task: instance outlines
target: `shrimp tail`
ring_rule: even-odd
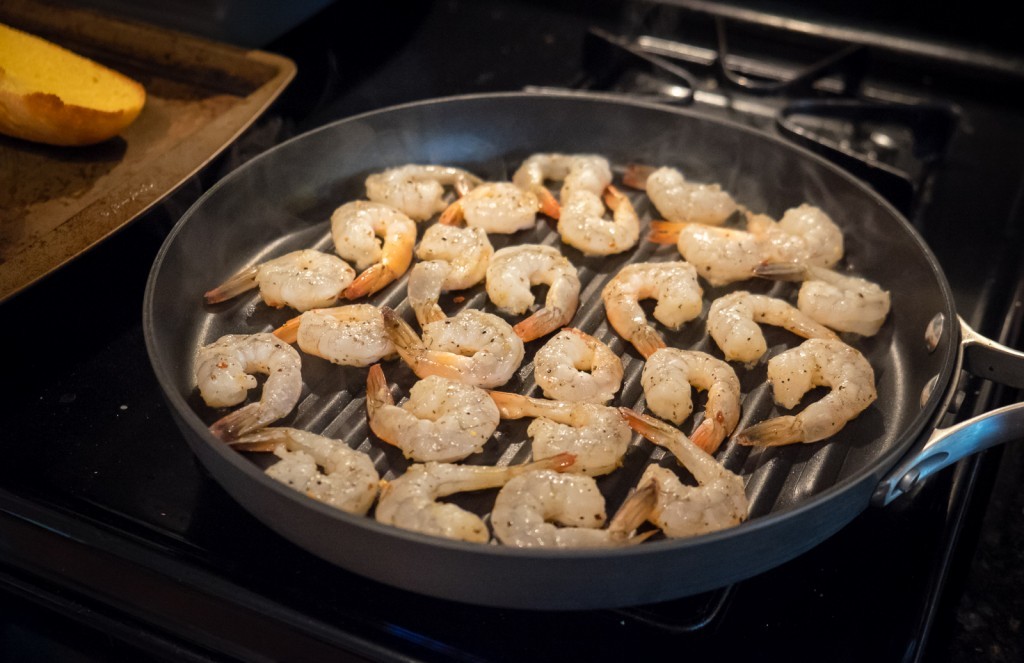
[[[693,432],[690,438],[693,443],[709,454],[714,454],[726,437],[726,429],[724,423],[724,416],[720,411],[713,416],[705,418],[697,427]]]
[[[680,232],[688,224],[684,222],[673,222],[661,220],[652,220],[650,223],[651,231],[648,237],[649,241],[660,244],[677,244]]]
[[[576,455],[568,452],[562,452],[553,456],[535,460],[531,462],[518,465],[513,468],[516,474],[520,474],[527,471],[540,470],[552,470],[558,472],[564,472],[571,468],[576,461]]]
[[[359,274],[343,292],[345,299],[354,300],[372,294],[382,289],[396,279],[398,275],[392,266],[384,262],[373,265]]]
[[[460,226],[464,220],[464,209],[461,200],[455,200],[439,215],[438,223],[445,225]]]
[[[524,342],[529,342],[554,331],[568,322],[571,316],[566,316],[565,312],[559,308],[543,308],[516,324],[513,329],[517,336]]]
[[[671,439],[682,433],[665,423],[648,415],[639,413],[627,407],[619,407],[619,412],[630,428],[652,442],[661,446],[668,444]]]
[[[628,205],[630,204],[628,198],[618,189],[612,185],[608,185],[605,190],[603,197],[604,202],[610,209],[614,211],[618,210],[619,206],[624,204]]]
[[[261,427],[263,423],[260,418],[260,403],[252,403],[232,412],[212,424],[209,429],[215,437],[225,442],[231,442]]]
[[[253,266],[236,274],[220,285],[204,293],[204,299],[207,304],[214,304],[229,300],[245,292],[257,287],[256,277],[258,272],[258,266]]]
[[[394,400],[388,386],[383,370],[379,364],[373,364],[369,370],[367,378],[367,392],[366,401],[368,413],[372,421],[375,412],[387,405],[394,405]]]
[[[536,187],[533,191],[539,202],[539,209],[541,213],[553,219],[560,219],[560,205],[558,201],[550,191],[543,187]]]
[[[796,282],[805,280],[809,277],[807,267],[801,263],[795,262],[763,262],[753,269],[753,276],[770,280]]]
[[[658,350],[666,347],[666,343],[659,333],[652,326],[646,325],[636,331],[630,339],[635,348],[639,351],[644,358],[648,358]]]
[[[275,336],[286,343],[294,343],[297,339],[301,316],[294,316],[272,332]]]
[[[652,481],[633,491],[624,501],[610,521],[608,529],[616,539],[627,540],[631,544],[640,543],[657,532],[654,530],[630,536],[633,532],[651,517],[657,505],[657,486]]]
[[[795,443],[804,441],[805,435],[799,420],[796,416],[782,416],[763,421],[739,432],[736,439],[740,444],[758,446],[777,446]]]
[[[529,416],[527,413],[531,404],[529,397],[514,393],[490,390],[489,389],[488,394],[498,407],[501,419],[518,419]]]
[[[652,166],[634,163],[631,163],[626,166],[622,180],[625,185],[638,190],[646,190],[647,179],[656,169]]]

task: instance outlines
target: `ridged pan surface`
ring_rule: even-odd
[[[936,312],[954,317],[950,292],[932,254],[901,216],[861,184],[819,158],[770,136],[685,111],[593,98],[499,94],[441,99],[384,110],[341,121],[291,140],[250,161],[212,188],[176,225],[154,264],[146,294],[144,326],[153,367],[189,444],[210,472],[241,505],[288,539],[339,566],[386,583],[441,598],[495,606],[546,609],[581,609],[656,602],[724,586],[787,561],[831,535],[866,507],[877,481],[930,425],[955,360],[955,344],[948,340],[933,353],[926,350],[923,333]],[[744,477],[751,504],[751,520],[734,529],[689,539],[654,538],[636,547],[593,550],[527,550],[443,540],[393,528],[324,506],[264,476],[267,456],[235,452],[211,436],[206,427],[225,413],[205,406],[195,386],[194,361],[197,349],[225,334],[271,331],[296,313],[267,307],[254,293],[214,306],[204,305],[203,293],[244,267],[303,247],[331,250],[329,216],[338,205],[364,197],[367,174],[407,163],[459,165],[489,180],[508,180],[521,161],[534,152],[598,153],[611,160],[619,183],[627,163],[676,166],[692,181],[718,183],[747,208],[779,218],[786,209],[806,202],[823,208],[843,230],[847,252],[841,266],[882,285],[892,292],[892,314],[880,333],[872,338],[844,337],[866,355],[876,372],[879,398],[869,409],[828,442],[761,449],[725,442],[717,458]],[[628,262],[681,259],[675,247],[646,242],[649,220],[659,218],[644,193],[623,186],[643,219],[640,243],[630,252],[603,258],[586,257],[564,243],[542,216],[534,229],[490,237],[496,249],[519,242],[555,245],[577,266],[583,285],[580,308],[571,324],[605,341],[623,360],[626,378],[614,404],[645,409],[640,381],[643,358],[608,326],[600,294],[604,284]],[[340,438],[371,455],[384,480],[401,475],[409,461],[369,432],[365,404],[366,369],[339,366],[303,355],[304,392],[297,408],[280,423]],[[796,286],[751,280],[725,287],[704,286],[704,314],[675,333],[663,329],[669,345],[722,355],[704,329],[709,302],[732,290],[745,289],[795,300]],[[620,469],[598,480],[611,514],[650,462],[678,467],[663,451],[636,436]],[[528,420],[503,422],[484,450],[464,462],[502,465],[529,460]],[[750,368],[735,364],[743,392],[742,427],[780,413],[765,382],[765,358]],[[481,286],[444,296],[441,304],[450,315],[467,306],[497,313]],[[504,389],[537,396],[531,359],[544,338],[528,343],[526,361]],[[393,307],[415,325],[402,278],[370,300]],[[382,364],[394,394],[403,399],[416,376],[398,359]],[[496,490],[456,496],[453,502],[488,515]],[[796,344],[801,339],[767,327],[768,357]],[[700,421],[704,398],[697,393],[693,418],[680,426],[687,433]],[[923,403],[921,395],[935,377],[938,388]]]

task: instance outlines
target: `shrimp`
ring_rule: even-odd
[[[270,333],[230,334],[200,348],[196,360],[196,378],[201,397],[209,407],[229,407],[243,402],[249,390],[255,388],[259,382],[251,373],[262,373],[268,375],[262,389],[260,401],[248,404],[218,420],[209,428],[218,439],[231,440],[263,427],[287,415],[297,404],[302,388],[301,360],[297,351]]]
[[[787,409],[795,407],[806,392],[817,386],[831,387],[830,392],[794,416],[781,416],[764,421],[740,431],[737,437],[739,443],[748,445],[773,446],[800,442],[809,443],[825,439],[835,434],[876,400],[877,394],[873,370],[866,358],[858,351],[839,340],[829,339],[809,339],[800,345],[774,357],[768,361],[767,373],[776,403]]]
[[[421,326],[429,322],[442,320],[446,317],[438,302],[442,292],[465,289],[477,284],[485,277],[486,270],[494,251],[485,231],[479,228],[467,228],[434,224],[427,229],[415,253],[421,261],[412,267],[407,286],[409,302]]]
[[[514,332],[525,342],[536,339],[568,323],[572,318],[578,306],[581,285],[575,267],[555,248],[537,244],[524,244],[506,247],[497,251],[492,258],[486,272],[486,290],[491,301],[504,311],[513,314],[522,314],[535,302],[531,287],[543,283],[549,286],[544,306],[514,326]]]
[[[644,357],[649,357],[654,351],[665,346],[665,342],[658,331],[648,323],[646,315],[639,301],[650,297],[659,300],[652,314],[659,321],[674,330],[679,329],[684,323],[697,317],[701,312],[703,304],[703,291],[698,283],[696,270],[691,264],[681,261],[658,263],[635,263],[624,267],[604,286],[602,296],[608,321],[619,335],[633,344]]]
[[[612,210],[612,220],[604,219],[605,208],[600,197],[588,191],[573,191],[567,198],[563,196],[561,203],[562,207],[557,226],[557,230],[563,242],[577,249],[587,256],[619,254],[630,249],[638,242],[640,225],[639,217],[629,199],[613,186],[608,185],[604,197],[605,204]]]
[[[499,425],[499,411],[486,391],[458,381],[436,376],[429,376],[415,383],[411,388],[408,400],[400,406],[396,406],[379,363],[370,367],[367,379],[367,406],[370,428],[380,439],[401,449],[405,457],[418,461],[452,462],[463,459],[481,450]]]
[[[655,444],[669,450],[697,481],[697,486],[683,485],[673,470],[652,464],[647,467],[638,485],[638,490],[652,484],[656,487],[657,500],[649,519],[669,537],[687,537],[716,531],[735,526],[746,520],[749,514],[749,505],[743,479],[727,469],[713,457],[694,444],[679,430],[661,421],[625,408],[619,408],[622,415],[633,429]]]
[[[501,543],[516,547],[590,548],[634,545],[648,538],[653,532],[637,535],[635,531],[646,519],[654,504],[654,490],[635,492],[626,499],[607,527],[602,529],[606,519],[606,502],[593,477],[577,474],[562,474],[549,470],[535,470],[520,474],[507,482],[497,495],[491,515],[495,536]]]
[[[448,206],[444,199],[446,186],[451,186],[461,193],[465,193],[482,182],[479,178],[465,170],[449,166],[408,164],[370,175],[365,181],[367,197],[371,201],[389,205],[399,210],[415,221],[425,221]]]
[[[746,291],[737,291],[714,300],[710,307],[707,320],[707,330],[723,352],[727,361],[739,361],[749,364],[758,360],[767,350],[767,344],[758,323],[779,326],[803,338],[837,339],[836,334],[783,300],[765,295],[753,294]]]
[[[844,256],[844,242],[842,232],[830,217],[820,208],[805,203],[785,211],[778,223],[764,214],[747,214],[748,230],[761,237],[768,247],[764,258],[764,262],[801,262],[820,267],[832,267]]]
[[[386,332],[380,310],[375,306],[368,304],[354,304],[324,309],[312,309],[290,320],[274,331],[274,335],[288,343],[297,342],[302,351],[340,365],[363,367],[396,355],[395,347]]]
[[[622,383],[624,372],[621,360],[607,345],[592,336],[574,328],[565,328],[560,331],[536,352],[534,359],[534,378],[548,399],[577,402],[607,403],[614,398]]]
[[[466,309],[455,316],[423,325],[422,339],[392,308],[382,307],[386,330],[401,357],[419,377],[437,375],[481,387],[493,387],[505,384],[520,366],[525,355],[524,345],[511,326],[500,317],[473,309]]]
[[[588,191],[597,196],[601,196],[612,180],[611,169],[607,159],[598,155],[585,154],[538,153],[527,158],[514,173],[512,179],[513,183],[521,189],[533,192],[540,199],[541,211],[552,218],[560,218],[560,206],[545,186],[545,181],[552,180],[563,182],[559,197],[564,201],[568,201],[574,191]]]
[[[589,403],[577,403],[540,399],[507,392],[490,391],[490,395],[497,405],[502,419],[534,418],[526,432],[532,440],[532,452],[535,459],[547,458],[564,452],[574,454],[577,460],[571,471],[594,476],[606,474],[619,467],[631,441],[632,433],[612,407]]]
[[[571,455],[565,454],[555,458],[519,465],[501,467],[433,462],[412,465],[404,474],[384,484],[375,513],[376,520],[381,523],[433,536],[482,543],[488,543],[490,536],[486,523],[477,515],[451,503],[441,503],[437,499],[461,492],[482,490],[501,486],[517,475],[533,470],[559,470],[573,464]]]
[[[416,225],[408,216],[388,205],[363,201],[353,201],[338,207],[331,216],[331,230],[335,249],[340,256],[355,263],[356,267],[362,271],[344,292],[345,298],[354,299],[374,293],[404,274],[411,262],[417,233]]]
[[[700,184],[688,182],[679,170],[667,167],[655,168],[631,163],[626,169],[623,180],[629,186],[644,190],[659,213],[667,220],[673,222],[687,222],[717,226],[721,225],[737,211],[738,207],[731,195],[716,184]]]
[[[302,249],[244,269],[217,287],[205,292],[204,299],[209,304],[220,303],[257,287],[263,300],[267,305],[277,308],[288,306],[300,311],[329,306],[337,302],[355,277],[355,271],[343,260],[337,256],[310,249]]]
[[[345,442],[294,428],[280,427],[269,427],[246,435],[231,443],[234,448],[244,451],[272,451],[280,460],[264,470],[268,476],[318,501],[355,515],[365,515],[377,497],[380,477],[370,457],[365,453],[349,447]]]
[[[874,336],[884,323],[890,310],[890,294],[875,283],[859,277],[841,274],[830,269],[797,263],[773,263],[762,265],[755,269],[755,276],[777,280],[797,280],[803,282],[798,295],[797,308],[816,321],[836,331],[856,333],[865,336]]]
[[[692,442],[709,454],[713,454],[738,423],[741,409],[740,399],[741,393],[740,382],[733,368],[727,363],[703,352],[663,347],[650,356],[644,366],[641,377],[647,405],[657,415],[678,425],[692,413],[691,387],[707,391],[707,400],[703,419],[691,435]]]
[[[447,225],[457,225],[463,222],[469,227],[478,228],[488,233],[509,234],[534,227],[540,203],[535,193],[521,188],[510,182],[488,182],[476,187],[455,201],[444,211],[439,219],[439,223]]]

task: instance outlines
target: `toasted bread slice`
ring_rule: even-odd
[[[142,85],[122,74],[31,34],[0,24],[0,132],[23,139],[54,145],[75,146],[95,144],[115,136],[136,119],[145,104],[146,92]]]

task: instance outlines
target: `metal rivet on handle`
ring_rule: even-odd
[[[927,402],[931,396],[937,383],[939,375],[935,375],[928,381],[922,390],[920,398],[920,404],[923,409],[926,406]]]
[[[936,350],[941,340],[944,331],[945,323],[945,314],[939,313],[932,318],[927,327],[925,333],[925,339],[927,348],[930,353]]]

